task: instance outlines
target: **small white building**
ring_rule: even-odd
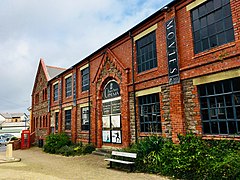
[[[0,134],[11,134],[15,136],[16,137],[20,138],[22,130],[26,130],[29,129],[29,117],[27,114],[23,113],[0,113]]]

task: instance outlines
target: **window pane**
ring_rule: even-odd
[[[210,132],[210,127],[209,122],[203,122],[203,131],[205,134],[209,134]]]
[[[221,33],[217,35],[218,40],[218,44],[221,45],[225,43],[225,38],[224,33]]]
[[[223,16],[226,17],[231,15],[231,9],[229,5],[228,6],[224,6],[223,9]]]
[[[206,91],[205,86],[199,86],[199,90],[200,96],[205,96],[206,95]]]
[[[220,10],[215,11],[214,16],[215,22],[221,20],[222,18],[222,9],[218,9]]]
[[[237,107],[236,108],[236,115],[237,117],[236,118],[240,120],[240,106],[239,106]]]
[[[192,17],[194,21],[197,17],[198,19],[198,9],[196,9],[192,11]]]
[[[211,24],[213,25],[209,25],[208,28],[208,32],[209,36],[214,35],[216,32],[215,28],[215,24]]]
[[[205,109],[201,111],[202,113],[202,120],[209,120],[208,111],[208,109]]]
[[[235,93],[233,96],[235,105],[240,105],[240,93]]]
[[[233,27],[232,18],[231,16],[227,18],[226,17],[224,21],[225,29],[229,29]]]
[[[208,13],[214,10],[214,6],[213,1],[209,1],[209,3],[208,1],[206,5],[207,11]]]
[[[209,43],[208,39],[204,39],[203,42],[203,50],[209,49]]]
[[[216,9],[221,7],[221,0],[216,0],[212,1],[214,2],[214,8]]]
[[[229,0],[222,0],[222,5],[225,5],[229,3]]]
[[[213,134],[219,134],[218,123],[216,122],[211,122],[212,135]]]
[[[240,78],[237,78],[233,79],[233,90],[236,91],[240,91]]]
[[[201,108],[207,108],[208,106],[207,102],[207,98],[201,98]]]
[[[229,119],[233,119],[234,118],[233,109],[232,107],[228,107],[227,109],[226,107],[227,113],[227,118]]]
[[[226,80],[228,81],[223,81],[224,92],[231,92],[231,85],[230,81]]]
[[[225,99],[226,106],[232,106],[232,96],[231,95],[227,95],[226,94]]]
[[[234,121],[229,121],[228,124],[229,130],[229,134],[236,134],[237,132],[236,126],[236,122]]]
[[[226,122],[219,122],[220,130],[220,134],[227,134],[227,126]]]
[[[195,20],[193,23],[194,32],[195,31],[196,31],[200,29],[200,25],[199,20]]]
[[[201,28],[206,27],[207,26],[207,22],[206,17],[204,17],[200,19],[201,24]]]
[[[235,30],[231,29],[227,31],[226,30],[225,34],[227,42],[231,42],[234,41],[234,31]]]
[[[206,14],[206,10],[205,6],[200,6],[199,9],[199,16],[204,16]]]
[[[215,87],[215,93],[218,94],[223,93],[222,84],[221,82],[216,82]]]
[[[203,28],[201,32],[201,38],[204,38],[208,36],[208,31],[207,27],[205,28]],[[204,41],[204,40],[203,39],[203,41]]]
[[[217,46],[217,40],[216,36],[212,36],[211,38],[210,36],[210,47],[214,47]]]
[[[214,93],[213,85],[212,84],[208,84],[210,85],[207,85],[207,89],[208,95],[213,95]]]
[[[202,51],[201,42],[200,40],[199,42],[195,43],[195,47],[194,45],[195,49],[195,53],[201,52]]]
[[[195,41],[199,41],[200,39],[200,31],[196,31],[194,34],[194,39]]]
[[[222,31],[223,31],[223,21],[221,20],[222,21],[218,21],[216,24],[216,32],[218,33]]]
[[[207,20],[209,25],[213,24],[215,22],[214,19],[214,14],[212,13],[207,16]]]

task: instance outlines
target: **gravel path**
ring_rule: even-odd
[[[44,153],[39,147],[34,147],[27,150],[21,150],[13,151],[13,156],[16,158],[21,158],[21,162],[8,163],[4,163],[0,164],[0,179],[7,179],[9,180],[14,179],[18,180],[25,179],[29,179],[44,180],[49,179],[53,180],[66,179],[94,180],[142,180],[167,180],[167,178],[159,176],[149,174],[137,173],[129,173],[112,169],[106,168],[108,163],[104,161],[104,156],[90,155],[71,157],[66,157],[59,155],[55,155]],[[0,159],[5,157],[5,152],[0,152]]]

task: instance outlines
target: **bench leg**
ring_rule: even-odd
[[[110,161],[110,168],[112,168],[112,161]]]

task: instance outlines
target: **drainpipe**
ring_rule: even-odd
[[[133,93],[134,108],[134,112],[135,126],[135,142],[138,143],[138,133],[136,115],[136,101],[135,86],[135,80],[134,75],[135,73],[134,68],[135,70],[134,63],[134,41],[131,31],[129,31],[129,35],[131,39],[132,47],[132,77]]]
[[[88,97],[88,107],[89,111],[88,109],[89,113],[88,111],[89,126],[89,136],[88,143],[91,143],[91,111],[90,107],[91,109],[90,105],[91,107],[90,100],[90,81],[91,83],[90,78],[90,59],[88,59],[88,63],[89,73],[89,82]]]

